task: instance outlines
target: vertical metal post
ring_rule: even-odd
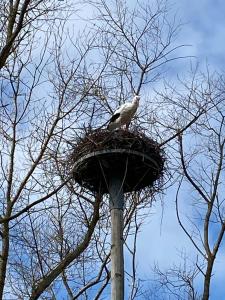
[[[124,267],[123,246],[123,221],[124,199],[123,189],[122,186],[123,182],[120,176],[115,175],[112,174],[109,184],[110,203],[111,217],[111,300],[124,300]]]

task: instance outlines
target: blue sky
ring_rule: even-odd
[[[183,24],[179,38],[182,43],[192,45],[186,49],[187,54],[196,56],[196,61],[203,63],[208,62],[209,65],[221,71],[224,71],[225,59],[225,20],[225,2],[221,0],[211,1],[213,0],[204,0],[194,1],[182,0],[180,1],[176,1],[174,5],[177,9],[177,16]]]
[[[202,0],[196,1],[180,0],[171,5],[177,10],[177,17],[184,24],[180,32],[177,42],[190,45],[192,46],[181,50],[181,54],[196,56],[194,58],[173,63],[170,67],[169,73],[175,80],[176,74],[185,75],[188,70],[188,62],[199,63],[201,69],[205,69],[207,63],[211,71],[216,70],[223,73],[225,69],[225,1],[219,0],[214,1],[210,0]],[[160,202],[155,204],[152,211],[154,213],[149,218],[148,223],[143,228],[139,238],[138,250],[139,258],[139,269],[142,270],[144,276],[149,277],[152,265],[156,262],[164,269],[179,261],[179,250],[186,249],[190,259],[194,252],[194,249],[179,227],[175,213],[175,192],[172,190],[163,197],[164,201],[163,219],[161,225],[162,207]],[[225,299],[225,284],[224,286],[225,274],[224,268],[225,262],[225,257],[222,250],[218,256],[215,266],[210,300]],[[184,206],[186,212],[192,213],[190,207]]]
[[[195,58],[172,62],[169,67],[168,74],[175,80],[177,74],[182,75],[188,71],[188,66],[189,62],[200,63],[200,67],[205,68],[206,62],[212,70],[224,71],[225,67],[225,0],[188,0],[178,0],[171,3],[172,11],[177,11],[177,17],[184,24],[177,39],[177,44],[189,44],[191,47],[182,48],[181,55],[194,56]],[[151,274],[154,263],[158,263],[159,266],[165,268],[169,267],[174,263],[179,262],[179,254],[184,248],[191,259],[194,253],[193,247],[178,225],[175,210],[175,190],[170,190],[163,198],[164,205],[163,209],[160,201],[154,204],[151,213],[142,228],[138,241],[138,256],[137,261],[141,278],[146,279],[151,279]],[[214,276],[211,300],[221,299],[225,299],[225,287],[224,283],[225,277],[225,256],[222,252],[218,257],[215,269],[216,274]],[[182,208],[188,213],[193,214],[189,205]]]
[[[206,64],[212,72],[215,71],[224,72],[225,68],[225,0],[200,0],[196,1],[184,0],[177,1],[169,1],[171,8],[171,15],[176,11],[177,18],[183,25],[177,38],[176,45],[185,44],[190,46],[181,49],[179,53],[182,56],[193,56],[193,58],[188,58],[183,60],[171,62],[168,67],[168,75],[164,74],[167,79],[176,81],[177,74],[180,76],[187,74],[190,65],[199,63],[200,69],[206,70]],[[139,274],[142,279],[151,279],[152,273],[152,268],[155,262],[163,269],[169,268],[174,263],[178,264],[183,261],[180,258],[180,252],[185,250],[191,262],[196,253],[192,245],[179,226],[177,220],[175,210],[175,190],[173,189],[163,196],[163,209],[160,200],[154,204],[150,215],[142,229],[138,239],[137,258],[137,262],[139,270]],[[210,300],[225,299],[225,287],[224,283],[225,277],[225,273],[224,269],[225,263],[225,255],[221,252],[218,256],[215,266]],[[183,211],[188,214],[192,215],[192,210],[190,206],[184,204]],[[129,260],[126,256],[125,261],[129,265]],[[202,283],[198,281],[198,287]],[[161,83],[156,84],[159,88]]]

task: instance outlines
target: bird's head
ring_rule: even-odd
[[[134,102],[138,102],[139,104],[140,96],[136,94],[135,93],[133,100]]]

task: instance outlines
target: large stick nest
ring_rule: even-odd
[[[108,193],[109,189],[110,181],[113,176],[119,176],[123,183],[123,191],[126,192],[136,191],[148,187],[152,188],[155,182],[162,177],[164,165],[164,157],[163,152],[160,148],[158,143],[139,132],[132,132],[124,130],[118,130],[110,132],[107,130],[96,130],[87,133],[82,137],[77,140],[71,155],[69,161],[73,170],[74,178],[76,182],[94,192]]]

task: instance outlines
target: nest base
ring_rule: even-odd
[[[81,185],[94,192],[109,193],[109,182],[112,175],[121,178],[123,186],[123,192],[128,192],[141,190],[147,186],[153,186],[153,183],[161,176],[163,167],[164,160],[157,143],[143,135],[137,134],[122,130],[119,130],[114,132],[102,131],[90,133],[83,138],[74,150],[73,156],[74,162],[73,169],[74,179]]]

